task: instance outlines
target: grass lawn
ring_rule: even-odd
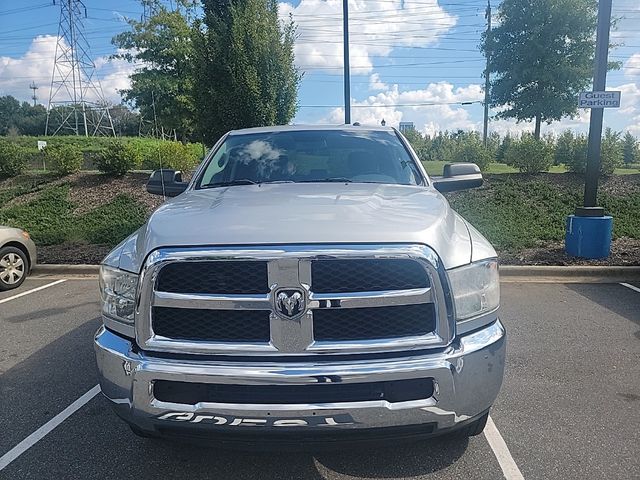
[[[517,169],[502,163],[490,163],[488,169],[483,173],[490,174],[518,173]],[[442,175],[444,165],[449,162],[435,161],[428,161],[426,162],[422,162],[428,174],[433,176]],[[615,170],[614,174],[618,175],[635,174],[640,173],[640,164],[636,164],[631,168],[619,168]],[[566,173],[567,171],[563,165],[555,165],[550,168],[549,173]]]

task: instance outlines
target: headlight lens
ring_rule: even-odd
[[[134,319],[136,296],[138,281],[138,275],[108,266],[102,265],[100,269],[99,281],[102,307],[102,313],[116,320],[129,324],[134,324]]]
[[[493,310],[499,306],[500,298],[500,293],[498,265],[496,258],[477,262],[448,271],[449,278],[455,303],[457,320],[461,321]]]

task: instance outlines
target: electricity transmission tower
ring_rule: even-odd
[[[84,33],[83,18],[86,18],[86,8],[82,0],[58,0],[60,7],[60,18],[54,65],[52,75],[45,131],[45,135],[55,135],[59,133],[69,133],[86,136],[96,136],[101,135],[116,136],[107,102],[104,97],[99,80],[95,76],[95,65],[89,53],[89,45]]]

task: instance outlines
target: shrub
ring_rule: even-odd
[[[513,141],[505,153],[506,163],[516,168],[521,172],[530,174],[548,171],[553,161],[553,146],[548,141],[535,139],[532,135],[524,135],[518,140]]]
[[[0,141],[0,177],[13,177],[21,174],[24,170],[26,165],[24,152],[22,148],[12,143]]]
[[[601,148],[601,156],[600,173],[603,175],[611,175],[615,169],[622,166],[624,156],[622,143],[620,139],[620,133],[613,131],[608,127],[602,139]],[[583,134],[575,138],[572,157],[567,165],[569,171],[582,174],[586,171],[588,147],[588,140]]]
[[[66,175],[80,171],[83,164],[83,154],[81,148],[71,143],[52,146],[48,146],[44,149],[44,153],[47,164],[53,171],[60,175]]]
[[[482,145],[481,141],[473,138],[469,138],[459,144],[456,149],[454,155],[454,162],[461,162],[474,163],[479,166],[481,170],[485,170],[493,158],[489,149]]]
[[[155,149],[155,158],[152,157],[148,159],[150,169],[165,168],[179,170],[184,172],[188,172],[194,169],[198,164],[200,160],[199,155],[195,153],[193,149],[188,146],[178,142],[165,141],[159,143]]]
[[[574,156],[574,151],[576,140],[575,136],[571,130],[566,130],[557,138],[554,160],[554,165],[570,165]]]
[[[110,175],[119,176],[123,176],[129,171],[140,167],[142,161],[142,157],[134,144],[121,142],[116,140],[111,142],[96,158],[95,163],[99,171]]]

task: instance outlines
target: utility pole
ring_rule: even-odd
[[[487,147],[488,134],[489,112],[489,103],[490,81],[490,75],[489,71],[490,65],[490,48],[486,48],[485,88],[484,97],[484,112],[483,135],[483,145]],[[492,25],[491,22],[491,7],[490,0],[488,0],[487,3],[486,15],[485,16],[487,20],[486,41],[488,46],[490,46],[490,38]]]
[[[345,124],[351,124],[350,83],[349,36],[348,3],[349,0],[343,0],[343,32],[344,36],[343,40],[344,60],[344,92],[345,114]]]
[[[33,106],[35,107],[37,104],[37,96],[36,92],[39,87],[32,81],[32,82],[29,88],[33,91],[33,93],[31,97],[33,101]]]
[[[585,179],[584,208],[579,208],[576,214],[586,216],[604,216],[604,209],[596,207],[597,199],[598,179],[600,171],[601,140],[604,108],[592,108],[590,114],[587,160],[587,165]],[[606,87],[606,77],[608,66],[608,54],[612,4],[612,0],[599,0],[594,74],[593,91],[604,91]]]

